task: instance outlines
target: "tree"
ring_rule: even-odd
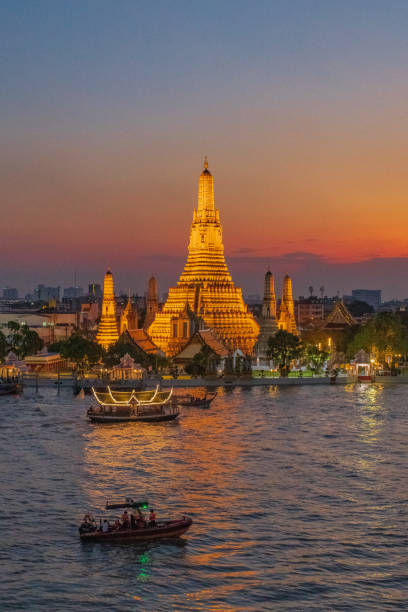
[[[380,360],[383,360],[386,352],[390,351],[394,354],[406,354],[408,351],[408,330],[401,320],[395,313],[389,312],[380,312],[358,331],[347,347],[347,352],[349,356],[354,356],[361,348],[369,354],[375,352],[378,356]]]
[[[351,315],[354,316],[359,317],[364,315],[365,314],[369,314],[374,313],[374,308],[370,305],[363,301],[356,300],[356,301],[351,302],[347,307]]]
[[[219,356],[214,353],[208,346],[204,345],[201,349],[192,359],[190,363],[185,366],[185,371],[189,374],[193,376],[198,376],[202,377],[208,374],[214,374],[216,371],[216,366],[219,364],[220,360]]]
[[[321,372],[325,363],[329,356],[329,352],[320,349],[315,345],[309,344],[304,347],[303,352],[303,358],[305,365],[307,365],[311,371],[317,374]]]
[[[35,331],[30,329],[27,325],[21,325],[17,322],[13,321],[8,321],[8,328],[10,332],[7,338],[8,347],[21,359],[28,355],[36,354],[38,352],[43,348],[44,342]]]
[[[49,346],[49,350],[56,351],[64,358],[75,363],[78,369],[86,370],[89,365],[93,365],[99,363],[104,353],[103,349],[99,344],[80,335],[74,334],[65,340],[53,344]]]
[[[7,353],[8,349],[8,344],[6,338],[6,337],[2,331],[0,331],[0,361],[3,361]]]
[[[290,370],[290,366],[292,361],[299,358],[302,352],[301,341],[299,337],[284,330],[279,330],[276,334],[268,339],[268,345],[267,356],[278,364],[281,376],[287,376]]]

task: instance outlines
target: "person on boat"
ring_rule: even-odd
[[[122,525],[123,528],[128,528],[129,526],[129,516],[127,510],[125,510],[121,517]]]
[[[149,521],[148,525],[151,527],[155,527],[156,525],[156,515],[153,509],[151,509],[150,512],[149,517]]]
[[[104,519],[102,526],[102,532],[105,533],[109,532],[109,524],[107,520],[108,519]]]
[[[113,529],[115,530],[115,531],[120,529],[121,528],[121,524],[118,518],[115,521]]]
[[[133,513],[131,513],[130,516],[130,525],[131,529],[135,529],[137,528],[136,521],[135,517]]]

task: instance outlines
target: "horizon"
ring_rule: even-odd
[[[227,4],[207,2],[205,11],[196,3],[149,5],[124,1],[119,8],[107,1],[59,5],[46,0],[17,12],[14,3],[6,0],[0,9],[3,55],[2,147],[0,151],[0,174],[3,186],[2,213],[7,225],[0,246],[0,286],[12,286],[27,294],[36,284],[71,286],[75,268],[79,285],[102,281],[106,267],[111,264],[117,286],[143,292],[151,272],[157,275],[161,294],[176,283],[186,260],[189,228],[197,195],[197,183],[205,153],[215,181],[215,202],[220,211],[227,262],[234,281],[246,294],[262,293],[264,272],[269,264],[279,286],[285,272],[292,275],[295,295],[306,295],[308,286],[325,286],[327,295],[348,294],[353,288],[382,289],[384,299],[407,298],[408,247],[404,230],[408,220],[405,145],[408,135],[405,104],[406,84],[408,4],[397,1],[387,8],[380,2],[333,3],[300,1],[294,6],[236,2],[232,13]]]

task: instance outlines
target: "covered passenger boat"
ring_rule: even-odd
[[[184,516],[173,520],[153,521],[146,520],[141,510],[148,508],[148,501],[135,501],[129,497],[124,502],[111,503],[107,502],[106,509],[130,509],[129,517],[129,521],[125,522],[121,522],[118,517],[111,517],[103,519],[99,518],[99,527],[96,522],[89,514],[79,528],[80,538],[84,541],[137,541],[154,540],[164,538],[172,538],[181,536],[189,529],[192,523],[192,519]]]
[[[178,407],[173,396],[173,388],[169,391],[160,391],[158,385],[155,390],[143,391],[114,391],[108,386],[106,391],[97,391],[92,387],[92,392],[98,404],[90,407],[87,412],[87,417],[94,422],[109,422],[109,423],[130,421],[153,422],[174,420],[178,417],[179,413]]]

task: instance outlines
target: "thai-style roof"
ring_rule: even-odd
[[[328,316],[319,327],[321,329],[342,329],[345,327],[355,325],[356,323],[355,319],[351,315],[343,301],[344,300],[338,300],[335,304],[334,308]]]
[[[158,347],[153,342],[150,337],[144,329],[136,329],[132,330],[125,330],[120,338],[130,341],[139,347],[144,353],[149,354],[156,354],[160,352]]]
[[[177,360],[181,359],[186,360],[192,359],[201,349],[204,345],[208,346],[217,356],[225,358],[229,355],[229,351],[217,336],[213,330],[209,329],[197,330],[180,352],[175,358]]]

